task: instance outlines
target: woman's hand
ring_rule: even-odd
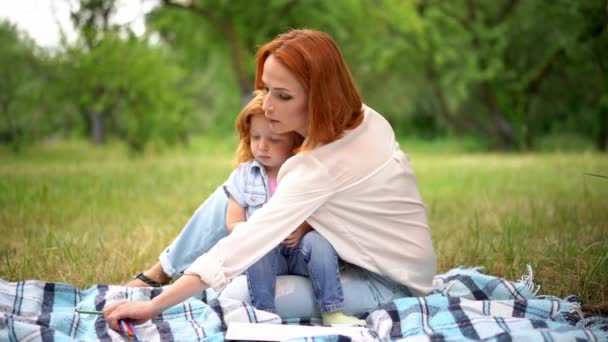
[[[110,305],[104,308],[104,314],[108,323],[113,330],[120,330],[117,322],[121,319],[128,319],[132,321],[136,324],[140,324],[157,316],[163,311],[168,308],[184,301],[194,295],[208,288],[207,284],[201,281],[198,275],[190,274],[184,274],[174,283],[163,290],[163,292],[152,300],[141,302],[123,302]]]
[[[299,242],[302,237],[307,233],[312,230],[312,227],[306,222],[304,222],[294,231],[281,243],[286,246],[292,248],[296,246]]]
[[[110,327],[115,330],[120,330],[118,320],[125,319],[131,320],[135,324],[140,324],[157,316],[162,311],[155,307],[154,303],[152,301],[138,302],[128,302],[124,302],[116,303],[105,307],[103,310],[105,317]]]

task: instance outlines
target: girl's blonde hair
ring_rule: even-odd
[[[253,116],[258,115],[264,116],[264,112],[262,108],[263,102],[263,93],[259,89],[253,92],[254,98],[246,105],[238,115],[235,121],[235,125],[240,138],[239,144],[235,154],[234,166],[237,166],[243,162],[247,162],[254,159],[254,157],[251,151],[251,136],[250,132],[251,126],[251,120]],[[302,136],[295,132],[291,132],[283,134],[285,135],[291,136],[293,143],[293,147],[294,153],[301,145],[304,140]]]

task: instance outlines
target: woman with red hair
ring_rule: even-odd
[[[259,49],[257,57],[256,87],[264,92],[263,109],[274,133],[296,132],[306,138],[297,154],[285,162],[279,172],[276,192],[266,205],[194,262],[176,282],[149,302],[125,302],[107,306],[103,311],[111,327],[116,328],[119,319],[147,320],[176,304],[209,287],[220,289],[279,244],[305,220],[332,244],[341,259],[378,275],[403,287],[412,295],[425,295],[434,289],[432,281],[435,274],[436,261],[426,214],[426,208],[421,199],[414,174],[407,157],[400,149],[390,124],[377,112],[363,104],[350,73],[334,40],[325,33],[312,30],[293,30],[280,35]]]

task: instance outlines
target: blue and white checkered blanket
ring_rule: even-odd
[[[476,340],[505,341],[515,340],[528,341],[608,341],[608,317],[583,317],[580,300],[574,295],[564,299],[548,296],[536,296],[531,273],[519,281],[510,281],[481,273],[477,268],[457,268],[435,277],[440,284],[439,289],[424,297],[401,298],[365,314],[370,334],[378,341],[394,340],[449,341]],[[103,316],[79,314],[74,310],[100,310],[108,303],[124,300],[147,300],[161,293],[162,289],[99,285],[82,290],[68,284],[37,281],[7,282],[0,279],[0,341],[69,341],[78,340],[127,341],[126,336],[109,328]],[[317,324],[318,322],[304,318],[287,322],[270,313],[256,310],[244,303],[232,300],[214,298],[205,303],[203,294],[167,310],[160,316],[136,327],[143,341],[223,341],[230,322],[258,322],[284,324]],[[342,336],[303,338],[296,341],[343,341],[349,339]]]

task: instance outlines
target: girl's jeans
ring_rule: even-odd
[[[293,274],[309,277],[311,282],[316,303],[321,312],[330,312],[340,310],[344,307],[344,297],[340,279],[340,261],[332,245],[316,231],[311,231],[304,235],[295,247],[290,247],[279,245],[249,268],[246,273],[248,286],[252,304],[255,308],[276,313],[275,300],[276,276],[280,275]]]

